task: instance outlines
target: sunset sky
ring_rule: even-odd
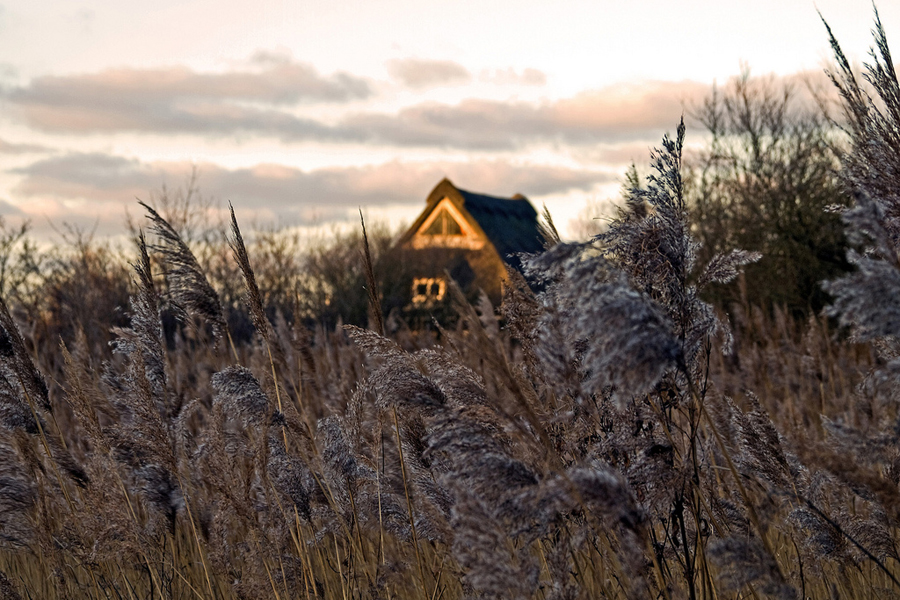
[[[126,211],[164,186],[176,189],[196,167],[202,192],[222,202],[231,201],[243,222],[308,228],[349,221],[361,206],[370,218],[407,223],[420,211],[429,190],[445,175],[461,188],[498,195],[526,194],[538,207],[545,203],[565,230],[585,203],[614,196],[628,163],[647,164],[648,152],[693,104],[748,65],[754,74],[793,78],[800,74],[819,74],[831,58],[820,10],[851,60],[862,63],[872,42],[873,7],[867,0],[652,1],[648,0],[434,2],[421,0],[345,1],[122,0],[88,2],[25,0],[0,3],[0,214],[8,221],[29,218],[37,234],[49,235],[64,222],[106,235],[122,230]],[[878,8],[889,39],[900,53],[900,2],[881,2]],[[688,141],[703,136],[688,120]]]

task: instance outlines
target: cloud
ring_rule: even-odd
[[[584,164],[601,164],[607,166],[623,167],[633,164],[640,166],[649,164],[651,150],[659,145],[659,139],[642,143],[640,142],[575,148],[572,153],[573,157]]]
[[[32,104],[21,106],[22,113],[29,125],[45,131],[78,135],[94,133],[129,132],[167,134],[193,134],[216,137],[240,134],[253,134],[278,138],[288,141],[314,140],[333,142],[360,141],[359,136],[315,120],[295,116],[285,111],[214,102],[197,102],[176,104],[149,99],[128,104],[118,98],[109,100],[108,105],[87,103],[62,105]]]
[[[74,77],[44,77],[8,92],[7,97],[28,125],[40,129],[72,134],[120,131],[192,134],[214,136],[245,134],[270,137],[291,143],[304,142],[357,143],[407,147],[454,148],[472,150],[511,150],[537,144],[572,144],[577,145],[657,139],[662,132],[672,130],[688,105],[709,93],[710,86],[693,82],[648,82],[608,87],[553,101],[533,102],[468,99],[455,104],[428,102],[408,106],[392,114],[355,109],[329,122],[293,114],[294,102],[331,99],[337,103],[369,94],[367,84],[346,74],[323,78],[310,68],[279,55],[257,55],[254,62],[262,71],[203,75],[181,68],[162,70],[121,70]]]
[[[326,168],[308,171],[277,164],[262,164],[247,168],[231,169],[208,163],[199,165],[199,184],[203,194],[233,202],[236,208],[252,208],[261,217],[302,223],[314,220],[346,218],[348,211],[360,206],[382,206],[422,203],[433,186],[446,176],[465,189],[500,195],[511,195],[517,192],[533,197],[590,189],[597,184],[615,180],[615,176],[604,172],[495,160],[486,160],[466,163],[394,161],[373,166]],[[121,218],[121,207],[131,205],[136,197],[147,198],[151,190],[158,190],[164,183],[170,186],[182,184],[195,166],[186,162],[145,162],[106,154],[81,153],[48,158],[14,171],[22,179],[12,191],[17,197],[42,200],[43,204],[80,204],[79,213]]]
[[[23,216],[24,212],[20,209],[14,205],[3,199],[0,199],[0,217],[11,216]]]
[[[7,82],[11,82],[15,80],[18,76],[18,70],[12,63],[4,62],[0,62],[0,83]]]
[[[25,167],[11,170],[12,174],[23,175],[24,179],[13,188],[14,194],[24,197],[47,196],[63,199],[89,199],[100,202],[130,200],[138,196],[144,196],[149,190],[159,187],[165,180],[165,172],[137,160],[97,153],[71,153],[61,156],[44,159]]]
[[[513,85],[542,86],[546,85],[547,79],[546,74],[537,69],[531,68],[524,69],[521,73],[516,71],[512,67],[505,69],[483,70],[480,74],[479,78],[483,81],[500,85]]]
[[[553,121],[563,130],[570,132],[572,136],[577,136],[577,131],[604,132],[604,136],[616,139],[642,139],[632,134],[639,131],[655,139],[659,132],[674,129],[686,107],[709,93],[711,86],[694,82],[646,82],[638,84],[625,84],[582,93],[568,99],[561,100],[550,109]]]
[[[32,144],[22,144],[12,143],[2,139],[0,139],[0,154],[15,154],[38,153],[48,152],[52,150],[44,146]]]
[[[184,67],[149,69],[122,68],[82,75],[38,77],[25,86],[5,90],[6,98],[28,124],[39,129],[70,133],[79,133],[121,130],[163,132],[221,132],[248,130],[269,133],[280,124],[291,121],[295,130],[302,127],[302,120],[291,117],[283,108],[318,102],[342,103],[370,97],[372,92],[366,80],[343,73],[323,76],[310,65],[296,62],[282,55],[256,54],[251,62],[252,68],[221,73],[200,73]]]
[[[429,146],[489,150],[514,149],[536,143],[560,143],[580,145],[633,140],[656,140],[662,132],[674,130],[684,110],[685,104],[705,95],[711,89],[707,85],[691,82],[649,82],[638,85],[621,85],[583,93],[570,98],[540,104],[473,99],[465,100],[456,105],[425,103],[402,109],[395,115],[360,113],[348,117],[339,125],[346,135],[375,142],[405,146]]]
[[[438,86],[466,83],[472,79],[471,73],[463,66],[455,62],[447,60],[407,59],[390,60],[386,66],[390,76],[404,85],[414,89],[420,89]]]

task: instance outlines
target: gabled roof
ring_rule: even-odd
[[[464,208],[473,217],[504,260],[509,263],[512,256],[518,253],[537,253],[543,250],[542,236],[538,228],[537,213],[527,198],[518,194],[512,198],[504,198],[474,193],[458,189],[464,200]]]
[[[401,244],[407,242],[423,224],[434,207],[444,198],[449,198],[463,214],[481,229],[485,236],[493,245],[502,259],[509,265],[519,268],[518,253],[537,253],[543,250],[542,237],[538,228],[537,212],[525,196],[517,194],[511,198],[505,198],[470,192],[457,187],[445,177],[432,191],[429,195],[426,208],[406,234],[400,239]]]

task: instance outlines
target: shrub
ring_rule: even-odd
[[[839,216],[828,207],[847,205],[850,200],[839,182],[836,149],[840,145],[832,123],[789,84],[776,84],[772,79],[752,78],[747,69],[722,90],[714,89],[693,116],[706,130],[710,141],[689,169],[689,199],[693,232],[702,245],[699,254],[704,260],[735,246],[762,253],[763,258],[746,269],[743,293],[733,287],[709,290],[712,299],[724,306],[745,300],[771,311],[774,306],[784,307],[798,318],[820,311],[829,301],[821,283],[847,272],[850,267],[845,257],[848,246]]]

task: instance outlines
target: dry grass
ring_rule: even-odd
[[[837,341],[824,320],[798,324],[753,311],[736,322],[734,356],[700,352],[704,391],[690,388],[665,343],[652,360],[670,365],[639,382],[619,377],[615,365],[586,363],[591,341],[560,347],[546,308],[535,303],[528,288],[513,288],[503,308],[509,322],[501,330],[493,307],[460,305],[461,321],[437,343],[402,336],[392,341],[365,330],[300,332],[282,322],[234,357],[226,339],[207,338],[202,325],[166,349],[153,325],[155,301],[146,256],[137,266],[139,287],[132,304],[132,329],[119,331],[115,356],[91,357],[82,338],[70,347],[39,354],[37,365],[51,380],[47,407],[21,384],[36,379],[24,340],[2,355],[8,392],[4,397],[3,549],[0,564],[9,597],[57,598],[322,597],[679,597],[694,596],[723,597],[740,590],[788,596],[790,587],[816,598],[835,588],[878,595],[891,586],[886,574],[852,545],[846,534],[867,536],[862,545],[893,573],[895,496],[868,497],[882,473],[852,473],[876,478],[853,490],[844,473],[809,475],[813,469],[838,471],[830,426],[837,423],[865,430],[896,418],[891,405],[857,391],[877,361],[867,347]],[[623,386],[651,387],[628,399],[615,395],[603,378],[612,375]],[[815,507],[847,532],[842,533],[807,507],[797,484],[816,494]],[[695,414],[701,393],[709,424]],[[625,319],[641,312],[628,305],[618,313]],[[627,294],[622,301],[644,303],[647,298]],[[575,282],[578,293],[600,293]],[[554,349],[571,355],[541,357]]]
[[[736,250],[698,266],[684,203],[681,162],[684,128],[657,151],[647,188],[635,188],[618,219],[590,244],[565,244],[552,237],[546,252],[524,262],[538,293],[512,272],[502,307],[469,304],[455,288],[456,325],[427,335],[383,324],[370,250],[361,247],[375,331],[353,327],[313,330],[266,311],[263,288],[233,214],[230,241],[256,337],[249,344],[236,343],[217,292],[179,232],[150,208],[154,245],[140,237],[127,327],[115,328],[112,352],[99,352],[87,322],[67,323],[76,333],[58,347],[41,343],[28,314],[18,324],[3,302],[0,311],[0,598],[333,598],[541,598],[882,598],[900,595],[900,447],[897,406],[900,275],[900,192],[871,171],[896,168],[899,154],[865,155],[898,142],[900,111],[880,113],[860,94],[849,67],[834,78],[844,91],[857,147],[847,163],[847,183],[860,199],[845,221],[859,243],[858,271],[829,286],[836,299],[834,314],[799,323],[746,306],[736,307],[730,326],[701,297],[706,286],[728,283],[759,256]],[[885,105],[896,109],[900,96],[884,38],[878,38],[881,57],[869,74]],[[163,307],[175,307],[182,321],[168,340],[160,317]]]

